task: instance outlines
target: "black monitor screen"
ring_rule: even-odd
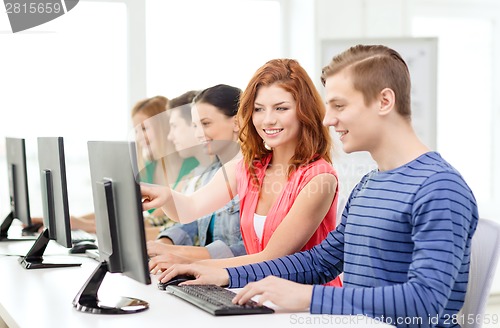
[[[62,137],[40,137],[38,140],[38,157],[43,211],[44,225],[49,231],[49,237],[61,245],[68,248],[72,246],[71,237],[67,187],[64,148]]]
[[[63,139],[62,137],[42,137],[38,139],[38,153],[40,180],[43,212],[44,230],[39,236],[26,256],[20,257],[20,262],[23,267],[27,269],[53,268],[58,267],[78,266],[81,263],[49,263],[43,260],[43,254],[50,240],[54,240],[61,245],[68,248],[72,246],[68,202],[65,161]]]
[[[25,139],[17,138],[7,138],[5,140],[8,171],[9,191],[11,211],[2,223],[0,233],[0,240],[15,240],[13,239],[8,239],[8,231],[14,219],[18,219],[26,226],[30,226],[31,222],[28,187],[27,167],[26,162]]]
[[[123,298],[115,304],[109,305],[104,305],[99,302],[97,296],[97,289],[106,273],[121,273],[141,283],[150,284],[151,280],[149,270],[140,189],[134,174],[137,170],[137,161],[135,143],[122,141],[89,141],[88,145],[89,159],[96,225],[96,231],[99,247],[100,265],[86,283],[75,298],[73,304],[78,310],[93,313],[114,313],[118,314],[139,312],[148,308],[148,304],[141,300],[130,298]]]

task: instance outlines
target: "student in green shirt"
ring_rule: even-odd
[[[192,170],[199,166],[199,161],[193,156],[182,157],[175,149],[173,143],[167,139],[170,130],[169,119],[169,109],[191,103],[192,99],[197,95],[198,91],[190,91],[170,100],[163,96],[156,96],[138,101],[131,110],[131,118],[134,129],[138,158],[139,177],[140,181],[152,183],[167,183],[177,190],[181,189],[182,183]],[[151,209],[145,219],[146,237],[153,240],[164,227],[173,224],[166,217],[163,211]],[[79,216],[71,215],[71,228],[96,233],[94,212]],[[42,218],[33,218],[33,220],[43,222]]]

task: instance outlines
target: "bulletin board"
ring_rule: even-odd
[[[412,124],[419,138],[432,150],[436,150],[437,92],[437,48],[438,42],[437,38],[365,38],[363,39],[335,39],[323,40],[321,44],[321,66],[318,72],[331,61],[333,57],[352,46],[359,44],[381,44],[398,51],[408,65],[410,73],[412,86],[411,98],[412,114]],[[361,153],[345,154],[341,149],[341,144],[336,134],[332,129],[335,148],[333,153],[334,165],[338,171],[342,197],[347,197],[353,187],[365,173],[376,167],[375,163],[368,153]]]

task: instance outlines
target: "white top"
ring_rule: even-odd
[[[260,242],[262,241],[262,238],[264,226],[267,216],[265,216],[254,213],[254,229],[258,237]]]
[[[206,167],[199,165],[191,171],[188,175],[188,181],[187,185],[183,189],[182,193],[188,195],[194,193],[199,186],[195,186],[200,178],[201,178],[201,174],[205,171],[207,167]],[[186,179],[186,177],[183,177],[183,179]]]

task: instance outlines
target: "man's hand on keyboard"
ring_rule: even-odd
[[[265,301],[270,301],[276,305],[288,310],[295,311],[309,310],[312,295],[313,285],[306,285],[297,283],[273,276],[269,276],[259,281],[249,283],[234,297],[233,302],[239,304],[244,304],[250,300],[253,296],[260,295],[258,302],[261,306]]]
[[[166,282],[178,275],[185,274],[191,275],[197,278],[196,279],[187,281],[182,283],[183,285],[200,284],[213,284],[221,286],[227,286],[229,283],[229,276],[226,269],[213,267],[201,264],[194,263],[192,264],[175,264],[171,266],[158,276],[158,280],[162,282]]]
[[[188,264],[193,262],[194,260],[190,258],[180,255],[174,252],[170,252],[172,253],[167,253],[163,255],[152,256],[150,255],[149,267],[151,274],[158,274],[162,272],[167,269],[174,264]]]
[[[174,251],[175,251],[176,247],[171,247],[175,245],[171,244],[169,244],[159,240],[152,240],[147,242],[147,251],[149,256],[152,257],[160,255],[165,255]],[[171,239],[165,238],[161,238],[164,239],[170,240]]]

